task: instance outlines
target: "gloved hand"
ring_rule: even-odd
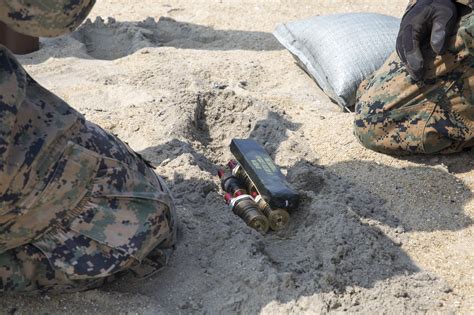
[[[453,34],[458,18],[458,14],[456,6],[453,0],[417,0],[415,4],[406,12],[402,19],[396,45],[397,52],[401,60],[405,64],[410,75],[414,80],[418,81],[423,77],[424,67],[424,62],[422,52],[420,48],[424,41],[430,39],[430,43],[431,47],[436,54],[441,55],[445,52],[449,36]]]

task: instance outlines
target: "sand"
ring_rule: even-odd
[[[259,313],[387,313],[474,313],[474,202],[472,196],[474,185],[474,151],[450,156],[396,158],[365,150],[352,135],[352,114],[342,113],[295,64],[290,54],[270,35],[277,23],[334,12],[370,11],[400,16],[407,1],[392,0],[328,1],[290,0],[114,1],[98,1],[87,22],[73,34],[53,39],[41,39],[41,51],[19,58],[33,77],[92,120],[119,136],[157,166],[156,172],[166,179],[176,198],[180,226],[179,243],[168,267],[149,279],[139,280],[128,277],[98,290],[59,296],[3,296],[0,301],[0,312],[11,314],[66,314]],[[291,224],[287,230],[263,236],[247,228],[224,204],[215,174],[218,167],[231,157],[228,146],[231,139],[251,136],[262,143],[303,197],[302,206],[291,214]]]

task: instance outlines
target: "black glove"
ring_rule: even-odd
[[[417,81],[423,77],[424,66],[423,57],[420,47],[430,37],[431,47],[436,54],[441,55],[445,52],[449,36],[453,34],[456,26],[458,15],[457,9],[453,0],[418,0],[405,14],[402,19],[396,45],[397,52],[412,78]]]

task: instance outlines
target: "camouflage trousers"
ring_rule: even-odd
[[[48,184],[33,201],[34,205],[24,215],[16,217],[8,229],[2,228],[2,246],[7,247],[20,241],[26,243],[0,253],[0,291],[33,292],[68,292],[95,288],[111,280],[126,270],[132,270],[142,276],[157,270],[165,265],[176,239],[176,227],[175,210],[169,191],[163,182],[151,169],[143,159],[117,138],[93,124],[80,119],[57,144],[64,151],[48,176]],[[3,215],[0,220],[6,220]]]
[[[426,74],[421,82],[416,82],[411,79],[396,53],[392,54],[382,67],[359,86],[355,112],[354,134],[365,147],[379,152],[397,155],[415,153],[454,153],[474,145],[474,17],[471,12],[461,18],[456,35],[451,38],[449,47],[445,55],[437,56],[428,48],[424,48]]]

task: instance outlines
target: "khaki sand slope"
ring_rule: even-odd
[[[353,115],[340,113],[337,108],[294,63],[292,57],[270,35],[277,23],[315,15],[339,12],[370,11],[400,16],[407,2],[398,0],[331,1],[287,0],[115,1],[99,1],[88,22],[72,35],[42,41],[42,51],[20,59],[37,80],[63,98],[93,121],[117,134],[156,165],[158,173],[166,178],[176,198],[180,223],[179,244],[170,266],[150,279],[139,281],[127,278],[99,290],[61,296],[23,297],[1,297],[0,312],[13,314],[154,313],[319,313],[323,312],[402,313],[474,313],[474,205],[472,194],[474,187],[474,152],[450,156],[415,157],[399,159],[371,152],[361,147],[351,134]],[[304,197],[300,209],[293,213],[289,230],[262,236],[248,229],[224,205],[215,175],[218,166],[230,158],[228,147],[231,137],[250,137],[259,139]]]

